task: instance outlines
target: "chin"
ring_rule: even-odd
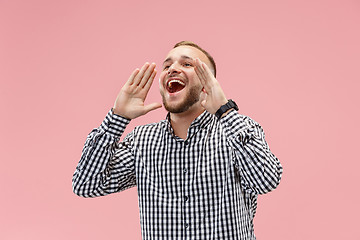
[[[199,98],[186,98],[186,100],[179,103],[175,103],[169,104],[168,102],[164,101],[163,102],[164,107],[168,112],[173,113],[183,113],[190,110],[193,110],[200,107],[202,108],[199,102]]]
[[[169,112],[172,113],[182,113],[186,111],[191,107],[183,103],[175,104],[169,104],[165,101],[163,101],[164,108]]]
[[[179,99],[178,98],[176,102],[175,99],[170,100],[165,96],[167,95],[165,92],[161,91],[162,98],[163,100],[163,104],[166,110],[171,113],[181,113],[185,112],[195,105],[195,104],[199,103],[201,91],[202,87],[200,86],[194,87],[196,86],[192,87],[186,92],[181,94],[182,100]]]

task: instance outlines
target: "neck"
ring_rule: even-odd
[[[201,107],[202,108],[197,108],[193,109],[189,108],[187,111],[180,113],[170,113],[170,115],[171,125],[174,131],[175,135],[185,140],[187,137],[187,133],[189,128],[191,124],[197,117],[203,113],[205,109]]]

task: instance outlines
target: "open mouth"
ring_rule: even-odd
[[[177,79],[171,79],[173,80],[169,80],[166,85],[166,88],[168,92],[173,93],[181,91],[185,86],[185,83]]]

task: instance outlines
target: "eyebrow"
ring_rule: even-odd
[[[194,59],[188,56],[184,55],[182,55],[181,58],[184,59],[194,60]],[[165,60],[163,63],[164,64],[167,62],[173,60],[171,59],[173,58],[169,57],[166,59]]]

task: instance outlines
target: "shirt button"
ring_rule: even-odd
[[[184,142],[185,145],[189,145],[189,142],[187,141]]]
[[[189,224],[187,222],[185,225],[186,230],[188,227],[189,229]]]
[[[184,197],[185,202],[187,202],[189,199],[189,197],[187,196]]]
[[[183,171],[185,173],[189,172],[188,171],[187,168],[184,168]]]

